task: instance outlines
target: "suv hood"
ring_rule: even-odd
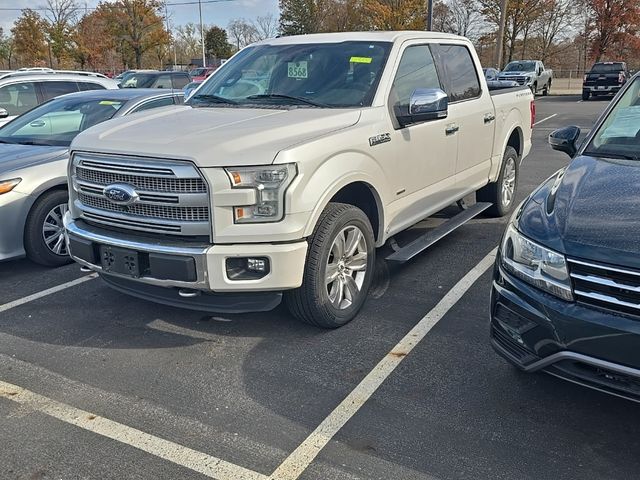
[[[0,177],[4,177],[7,173],[25,168],[34,166],[57,160],[66,155],[68,151],[68,147],[50,146],[43,146],[39,145],[35,146],[15,144],[0,144]]]
[[[73,141],[71,150],[189,160],[202,167],[256,165],[272,163],[279,151],[295,145],[356,124],[360,116],[360,111],[352,109],[323,109],[313,108],[275,109],[202,107],[196,108],[186,106],[164,108],[111,120],[93,127],[78,135]]]
[[[535,70],[530,70],[532,71],[518,71],[500,72],[500,76],[510,77],[517,76],[523,76],[535,74]]]
[[[545,182],[528,200],[520,213],[518,227],[523,234],[544,245],[573,257],[613,264],[623,265],[640,269],[640,224],[637,220],[640,209],[640,161],[606,159],[581,156],[574,159],[567,168]]]

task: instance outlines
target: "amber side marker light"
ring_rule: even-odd
[[[3,194],[7,193],[11,191],[21,182],[21,178],[15,178],[17,179],[6,180],[2,181],[1,179],[0,182],[0,195]]]

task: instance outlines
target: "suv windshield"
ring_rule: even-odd
[[[0,143],[14,143],[32,145],[69,146],[74,137],[85,129],[112,118],[115,114],[124,104],[126,100],[96,99],[61,98],[46,103],[17,118],[0,129]]]
[[[635,79],[610,112],[585,151],[585,155],[619,158],[626,158],[636,160],[640,159],[640,76]]]
[[[624,71],[624,67],[622,63],[597,63],[592,66],[591,73],[618,73]]]
[[[193,106],[229,104],[234,105],[289,105],[313,107],[370,107],[392,43],[352,41],[341,43],[262,45],[246,48],[236,55],[202,86],[189,102]]]
[[[507,65],[504,70],[506,72],[530,72],[535,71],[535,61],[519,61],[517,62],[512,62]]]

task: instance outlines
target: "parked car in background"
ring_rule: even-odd
[[[275,38],[247,47],[198,88],[185,107],[132,119],[122,118],[82,133],[73,141],[69,179],[73,187],[65,223],[72,257],[97,273],[113,288],[161,303],[212,311],[264,311],[275,307],[284,296],[291,313],[300,320],[321,327],[336,328],[352,320],[365,302],[373,278],[376,249],[396,234],[476,191],[481,202],[468,208],[446,226],[443,236],[485,209],[493,216],[505,215],[514,206],[520,161],[530,152],[534,107],[533,95],[528,88],[489,92],[472,42],[459,36],[430,32],[349,32]],[[423,243],[404,245],[389,261],[404,262],[434,242],[422,237]]]
[[[491,302],[491,340],[497,352],[519,368],[528,372],[545,371],[561,378],[606,392],[640,401],[640,224],[637,220],[640,209],[640,76],[636,75],[603,114],[580,147],[576,144],[581,130],[574,126],[555,131],[548,137],[552,148],[565,152],[573,158],[569,165],[547,180],[522,203],[511,220],[501,243],[495,266]]]
[[[216,71],[218,67],[201,67],[190,71],[189,74],[193,81],[203,81],[214,72]]]
[[[511,80],[515,81],[520,85],[525,85],[531,88],[532,92],[536,94],[540,92],[544,95],[548,95],[551,89],[552,83],[552,70],[545,68],[543,62],[535,60],[520,60],[508,63],[499,76],[499,80]]]
[[[27,111],[57,96],[80,91],[93,90],[118,89],[117,83],[113,80],[99,74],[68,72],[36,72],[24,71],[7,74],[0,76],[0,127]]]
[[[127,77],[133,74],[137,73],[141,73],[145,72],[150,73],[154,73],[158,72],[158,70],[152,69],[138,69],[136,70],[127,70],[121,73],[115,77],[113,78],[119,83],[120,83]]]
[[[203,82],[204,81],[192,81],[192,82],[186,85],[183,89],[185,101],[189,99],[191,95]]]
[[[62,218],[68,207],[67,179],[68,149],[72,140],[79,132],[106,120],[154,108],[182,103],[182,92],[137,89],[117,90],[81,92],[62,96],[43,104],[11,122],[0,129],[0,261],[22,256],[26,253],[31,260],[47,266],[57,266],[69,261],[62,233]]]
[[[158,88],[181,89],[192,81],[187,72],[173,71],[157,71],[155,72],[134,72],[124,77],[120,85],[121,88]]]
[[[583,84],[582,99],[586,101],[592,96],[609,95],[617,93],[631,77],[625,62],[597,62],[592,67],[590,71],[585,74]]]
[[[483,72],[489,88],[495,90],[505,88],[509,88],[518,87],[519,85],[516,81],[510,80],[499,80],[499,70],[492,68],[484,68]]]

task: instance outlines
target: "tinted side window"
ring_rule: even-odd
[[[449,101],[452,102],[478,97],[481,93],[480,84],[477,75],[476,68],[469,51],[464,45],[439,45],[439,51],[441,60],[444,64],[449,82],[448,89]]]
[[[11,116],[20,115],[25,112],[38,105],[38,101],[34,84],[30,82],[21,83],[6,85],[0,88],[0,108],[6,109],[10,117]]]
[[[173,97],[166,97],[146,102],[134,109],[131,113],[134,113],[150,109],[164,106],[173,105],[174,103]]]
[[[190,78],[188,75],[184,74],[174,74],[173,77],[173,88],[180,89],[181,89],[189,83],[190,83]]]
[[[158,76],[153,83],[150,88],[172,88],[171,76],[168,74],[164,74]]]
[[[435,64],[430,48],[426,45],[417,45],[406,48],[403,54],[392,85],[390,101],[393,106],[395,114],[405,116],[409,114],[409,104],[411,95],[416,89],[433,88],[441,88],[441,86]]]
[[[78,92],[78,87],[75,81],[50,81],[48,82],[41,82],[40,84],[42,88],[45,101],[51,99],[55,97],[69,93]]]
[[[104,86],[98,83],[88,82],[78,82],[78,85],[81,91],[96,90],[106,89],[105,88]]]

